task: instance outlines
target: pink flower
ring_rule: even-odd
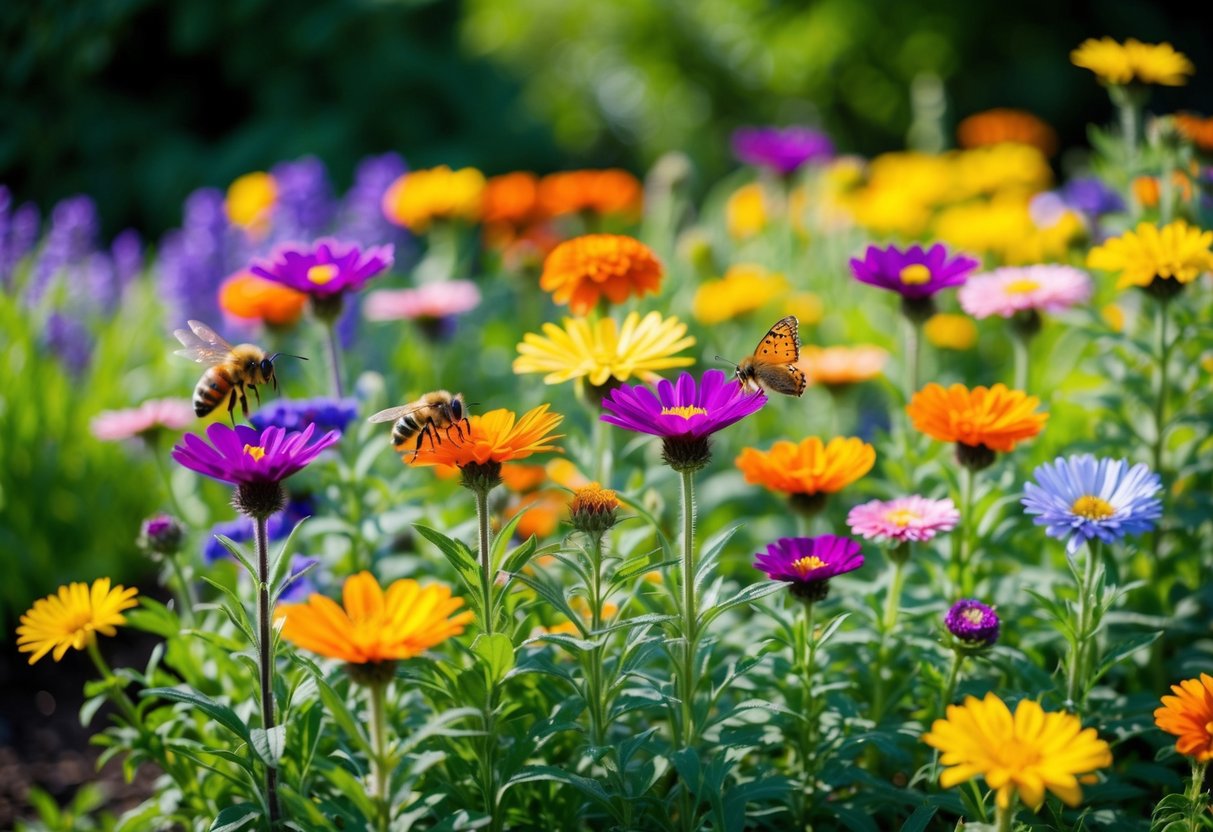
[[[891,501],[873,501],[854,507],[848,515],[847,522],[853,533],[869,540],[873,539],[896,543],[929,541],[939,533],[948,531],[955,527],[959,520],[959,512],[950,499],[934,500],[915,495],[895,499]]]
[[[482,297],[475,284],[464,279],[444,282],[424,284],[415,288],[398,290],[378,290],[368,294],[363,305],[364,318],[373,321],[387,321],[403,319],[439,319],[468,312],[478,306]]]
[[[177,431],[188,427],[196,421],[193,408],[189,401],[174,399],[148,400],[137,408],[113,411],[103,411],[91,420],[90,429],[94,437],[102,441],[119,441],[150,433],[162,429]]]
[[[1075,268],[1063,265],[1043,264],[1023,267],[1006,267],[971,277],[958,293],[959,304],[969,314],[978,319],[983,319],[994,315],[1009,318],[1019,312],[1030,311],[1056,313],[1088,301],[1092,294],[1092,281],[1087,273]]]

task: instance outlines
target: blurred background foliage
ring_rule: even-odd
[[[976,110],[1005,105],[1031,110],[1057,127],[1065,146],[1083,144],[1086,123],[1109,120],[1106,97],[1085,72],[1069,65],[1067,52],[1089,35],[1170,40],[1200,67],[1213,65],[1200,7],[1131,0],[1063,5],[1042,0],[1006,4],[935,0],[824,0],[808,3],[744,0],[570,2],[566,0],[293,0],[173,0],[25,0],[0,4],[0,112],[0,178],[18,197],[45,205],[78,191],[99,197],[107,234],[132,224],[150,237],[177,223],[184,195],[202,185],[224,186],[239,174],[311,153],[326,161],[339,189],[347,186],[358,158],[394,149],[416,165],[475,165],[491,173],[523,168],[543,172],[583,164],[641,169],[670,149],[687,151],[710,181],[730,165],[726,143],[731,128],[750,122],[816,122],[834,134],[842,150],[870,154],[911,143],[929,148],[948,138],[940,131]],[[1205,108],[1198,83],[1159,94],[1156,111]]]

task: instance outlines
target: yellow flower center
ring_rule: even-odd
[[[1014,736],[1006,739],[993,755],[1002,768],[1016,772],[1021,772],[1031,769],[1039,764],[1041,760],[1041,750],[1036,744],[1022,741]]]
[[[924,264],[912,264],[903,268],[899,274],[899,279],[903,285],[921,285],[929,282],[931,278],[931,272]]]
[[[1009,282],[1005,287],[1004,291],[1008,294],[1025,294],[1033,292],[1040,288],[1039,282],[1029,279],[1024,278]]]
[[[85,638],[79,646],[86,647],[94,629],[92,608],[88,607],[68,614],[62,621],[63,632],[74,635],[78,638]]]
[[[975,625],[981,625],[983,621],[983,613],[981,610],[974,608],[964,610],[961,614],[962,616],[968,623]]]
[[[255,461],[259,461],[264,457],[265,453],[264,447],[246,444],[243,449],[243,452],[251,456]]]
[[[708,411],[704,408],[695,406],[682,406],[678,407],[663,407],[660,415],[674,415],[679,416],[685,419],[689,419],[693,416],[698,415],[707,415]]]
[[[1116,513],[1115,507],[1101,498],[1091,495],[1086,495],[1079,498],[1072,504],[1071,511],[1075,514],[1090,520],[1101,520],[1110,517]]]
[[[811,572],[827,565],[824,561],[814,556],[808,556],[799,559],[791,563],[792,568],[802,577],[807,575]]]
[[[309,268],[307,272],[307,280],[312,283],[318,285],[324,285],[335,279],[339,273],[339,268],[333,263],[315,265]]]
[[[888,522],[892,523],[901,528],[905,528],[912,523],[920,519],[920,515],[909,509],[902,508],[890,511],[885,514],[884,519]]]

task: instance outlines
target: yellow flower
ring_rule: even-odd
[[[53,649],[53,658],[57,663],[70,647],[81,651],[94,643],[97,633],[107,636],[115,635],[117,626],[126,623],[123,611],[137,605],[137,589],[119,585],[112,588],[110,578],[102,578],[95,581],[91,587],[85,583],[73,583],[59,588],[57,593],[37,601],[20,619],[20,625],[17,630],[19,651],[33,653],[28,663],[33,664]]]
[[[1172,280],[1178,282],[1166,288],[1174,288],[1194,281],[1200,274],[1213,268],[1213,253],[1208,249],[1213,241],[1213,231],[1205,231],[1189,226],[1184,220],[1177,220],[1161,228],[1149,223],[1140,223],[1134,231],[1127,231],[1119,237],[1109,239],[1089,252],[1086,263],[1090,267],[1120,273],[1117,289],[1133,286],[1150,287],[1158,281]]]
[[[564,319],[563,329],[550,322],[543,325],[543,335],[528,332],[517,348],[519,355],[512,364],[516,374],[543,372],[545,384],[556,384],[575,379],[585,379],[593,386],[602,386],[612,378],[621,383],[635,376],[651,382],[656,376],[655,371],[688,366],[695,362],[691,357],[677,357],[677,353],[694,345],[695,339],[686,335],[687,326],[675,317],[664,318],[654,310],[643,317],[635,310],[626,316],[620,329],[613,318],[600,318],[595,322],[583,317]]]
[[[417,233],[426,233],[433,221],[453,219],[472,221],[479,219],[486,182],[482,172],[473,168],[465,168],[455,171],[447,166],[440,166],[432,169],[412,171],[401,176],[386,191],[383,198],[383,212],[390,221]]]
[[[253,172],[239,177],[231,183],[227,192],[224,206],[226,215],[231,223],[256,233],[261,233],[268,229],[271,211],[277,199],[277,186],[274,177],[266,172]]]
[[[1112,765],[1112,756],[1108,742],[1099,739],[1094,728],[1083,729],[1079,717],[1061,712],[1046,713],[1037,702],[1029,700],[1019,702],[1013,714],[1002,700],[989,692],[982,701],[968,696],[962,706],[948,705],[946,719],[937,720],[922,738],[925,743],[941,752],[940,762],[948,768],[940,774],[940,786],[950,788],[980,775],[995,792],[997,805],[1004,810],[1010,807],[1013,795],[1017,794],[1024,804],[1036,811],[1043,804],[1046,790],[1053,793],[1069,806],[1077,806],[1081,800],[1080,782],[1092,782],[1091,772]]]
[[[801,327],[810,326],[819,323],[824,315],[824,305],[820,297],[812,292],[805,291],[786,295],[783,310],[785,314],[797,316]]]
[[[1047,228],[1038,226],[1032,216],[1028,191],[1003,191],[990,200],[969,202],[949,207],[940,212],[934,223],[934,236],[958,248],[981,254],[992,254],[1005,264],[1030,264],[1063,260],[1071,244],[1085,232],[1081,219],[1071,211],[1065,211]]]
[[[1107,304],[1101,310],[1101,317],[1111,330],[1118,333],[1123,332],[1125,325],[1125,312],[1121,307],[1115,304]]]
[[[939,348],[955,350],[966,350],[973,347],[977,339],[977,327],[971,319],[963,315],[946,313],[937,313],[925,322],[923,330],[928,342]]]
[[[1074,65],[1091,70],[1103,82],[1115,85],[1123,85],[1135,82],[1173,86],[1185,85],[1188,75],[1194,74],[1194,67],[1187,57],[1173,48],[1170,43],[1148,44],[1129,38],[1123,45],[1108,37],[1099,39],[1088,39],[1071,52],[1071,60]]]
[[[769,212],[761,184],[752,183],[740,187],[730,195],[725,205],[726,221],[729,234],[735,239],[742,240],[756,235],[764,229],[768,220]]]
[[[1035,147],[1024,144],[1005,143],[956,152],[947,156],[955,189],[949,196],[951,201],[959,201],[982,194],[993,194],[1007,191],[1024,194],[1046,189],[1052,181],[1052,172],[1044,153]]]
[[[787,281],[782,274],[771,273],[761,266],[752,264],[738,264],[731,267],[721,279],[703,282],[698,288],[695,294],[692,307],[695,318],[700,322],[707,325],[717,324],[746,313],[758,310],[774,299],[783,296],[789,288]]]

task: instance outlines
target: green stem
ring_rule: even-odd
[[[273,670],[273,644],[271,632],[272,609],[269,593],[269,567],[267,517],[259,516],[255,518],[254,533],[258,559],[258,615],[259,631],[258,638],[261,705],[263,728],[268,734],[275,726],[272,674]],[[277,766],[267,764],[265,776],[266,784],[266,798],[271,830],[277,825],[280,819],[280,811],[277,794]]]
[[[1114,95],[1113,100],[1118,105],[1121,127],[1121,131],[1125,149],[1126,172],[1131,183],[1137,168],[1139,120],[1139,106],[1137,102],[1137,97],[1125,91],[1119,98]]]
[[[900,601],[904,584],[904,577],[905,557],[897,556],[893,558],[893,574],[887,596],[882,621],[883,632],[890,633],[895,629],[899,613]],[[906,550],[906,557],[908,557],[909,543],[903,543]]]
[[[695,582],[696,568],[694,546],[695,507],[694,500],[693,471],[680,471],[683,523],[681,576],[682,586],[682,633],[684,640],[683,669],[680,674],[683,721],[682,729],[682,747],[687,748],[693,747],[695,740],[694,709],[693,702],[697,684],[696,676],[697,666],[696,659],[698,616]]]
[[[1190,832],[1200,832],[1204,827],[1202,819],[1206,811],[1207,801],[1202,799],[1203,786],[1208,762],[1198,762],[1194,757],[1191,761],[1192,773],[1191,780],[1186,791],[1186,796],[1188,804],[1187,809],[1188,816],[1186,820]]]
[[[1168,300],[1160,300],[1155,303],[1156,319],[1155,325],[1156,341],[1156,350],[1158,358],[1158,381],[1154,404],[1155,437],[1152,449],[1153,465],[1154,471],[1161,475],[1162,471],[1165,432],[1166,426],[1166,405],[1167,401],[1171,344],[1168,342],[1169,304]]]
[[[181,617],[187,625],[192,625],[194,618],[194,609],[197,602],[193,585],[189,581],[179,559],[180,553],[164,555],[175,578],[177,601],[181,608]]]
[[[603,654],[604,648],[601,644],[591,649],[588,654],[589,671],[586,683],[589,687],[586,692],[587,710],[589,715],[591,745],[597,748],[605,746],[607,729],[607,705],[603,688]],[[597,632],[603,626],[602,567],[602,536],[592,532],[589,536],[589,551],[592,569],[589,604],[591,617],[590,624],[591,633]]]
[[[594,405],[588,405],[593,423],[592,431],[594,480],[605,488],[609,488],[612,474],[612,453],[611,440],[612,436],[609,425],[598,418],[600,414]]]
[[[1078,608],[1075,637],[1067,678],[1067,696],[1065,706],[1070,712],[1077,712],[1085,699],[1085,673],[1091,654],[1096,626],[1092,614],[1098,600],[1094,596],[1097,571],[1099,560],[1099,544],[1090,539],[1085,546],[1086,559],[1078,590]]]
[[[387,744],[386,693],[387,683],[376,681],[369,686],[371,713],[371,794],[377,805],[378,815],[376,829],[380,832],[388,832],[390,824],[390,800],[389,787],[390,767],[387,752]]]
[[[996,832],[1011,832],[1015,813],[1015,804],[1013,800],[1005,809],[1000,806],[996,806],[995,819],[995,828]]]
[[[975,525],[973,515],[974,472],[968,465],[962,465],[960,472],[960,505],[961,519],[956,541],[952,548],[953,559],[950,576],[961,597],[971,594],[976,584],[970,565],[973,526]]]
[[[478,526],[478,552],[481,571],[481,593],[485,620],[481,623],[485,633],[491,635],[496,631],[494,593],[494,576],[491,560],[490,531],[490,520],[488,508],[488,489],[474,488]]]
[[[1014,389],[1024,391],[1028,389],[1030,370],[1030,359],[1029,342],[1026,336],[1017,333],[1012,335],[1011,340],[1013,349],[1014,365]]]
[[[879,723],[885,712],[886,702],[885,670],[888,661],[891,636],[896,626],[903,587],[905,559],[898,553],[889,555],[893,565],[893,571],[880,624],[879,642],[874,670],[874,689],[873,694],[872,717],[875,722]],[[901,544],[908,552],[909,543]]]
[[[813,687],[813,676],[816,665],[817,642],[814,630],[815,625],[814,616],[816,605],[811,602],[803,603],[804,611],[801,617],[801,634],[807,653],[806,658],[799,668],[805,703],[802,764],[804,769],[803,791],[806,802],[811,802],[811,796],[815,790],[817,755],[817,739],[818,718]]]
[[[94,636],[88,643],[87,648],[88,654],[104,680],[107,682],[110,699],[123,714],[131,726],[143,733],[143,728],[136,709],[133,703],[123,689],[119,686],[118,681],[101,655]]]
[[[339,400],[344,397],[344,390],[342,378],[339,337],[337,330],[337,319],[326,321],[327,336],[326,341],[331,389],[334,397]]]
[[[945,684],[939,708],[937,712],[938,718],[943,718],[946,714],[946,709],[954,697],[965,656],[961,651],[957,650],[954,655]]]
[[[922,344],[922,324],[907,317],[905,321],[906,332],[905,337],[905,351],[907,364],[906,373],[906,401],[908,402],[918,390],[921,372]]]

